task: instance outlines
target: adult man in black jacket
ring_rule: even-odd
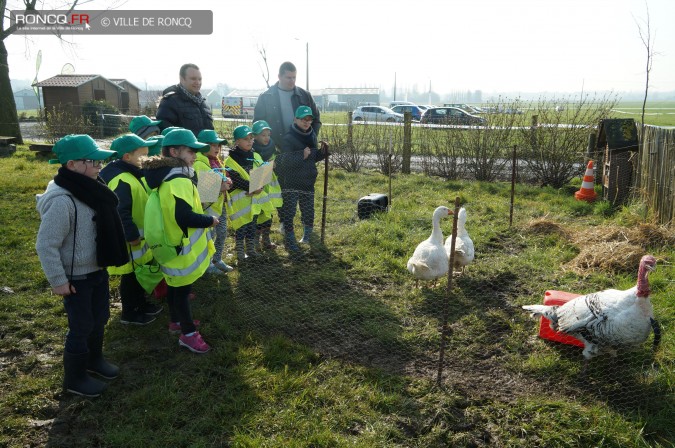
[[[317,136],[321,127],[320,114],[312,97],[309,92],[295,85],[297,70],[294,64],[290,62],[283,62],[280,67],[278,77],[279,81],[260,95],[255,107],[253,121],[264,120],[268,122],[271,127],[272,138],[279,149],[284,135],[288,131],[294,120],[297,108],[303,105],[311,108],[314,120],[311,125]]]
[[[163,97],[158,108],[156,118],[163,121],[160,125],[161,129],[172,126],[182,127],[191,130],[196,137],[203,129],[214,129],[212,113],[200,91],[202,83],[202,78],[199,68],[194,64],[184,64],[180,69],[180,83],[163,90]]]

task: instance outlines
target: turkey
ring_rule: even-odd
[[[643,343],[649,335],[651,327],[655,331],[655,349],[660,337],[660,330],[653,316],[653,310],[649,295],[648,273],[655,269],[656,259],[650,255],[646,255],[641,258],[636,286],[624,291],[611,289],[580,296],[560,306],[532,305],[522,306],[525,310],[530,311],[533,317],[542,316],[550,320],[552,329],[571,335],[582,341],[584,345],[583,355],[585,359],[581,375],[584,375],[590,359],[604,352],[616,355],[616,348],[637,346]]]
[[[455,245],[455,254],[453,270],[460,270],[463,274],[465,266],[469,265],[474,260],[474,245],[465,227],[467,216],[466,210],[462,207],[459,211],[457,217],[457,233]],[[445,249],[449,260],[451,254],[452,234],[445,241]]]
[[[440,220],[454,213],[448,208],[444,206],[439,206],[434,210],[432,221],[433,225],[433,229],[429,238],[421,242],[416,248],[412,256],[407,263],[407,269],[416,278],[416,288],[421,280],[433,280],[435,285],[435,280],[448,273],[448,259],[443,244],[443,235],[440,226]]]

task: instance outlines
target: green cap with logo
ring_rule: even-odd
[[[246,125],[242,125],[237,127],[236,127],[233,132],[233,136],[235,140],[244,138],[253,133],[250,127]]]
[[[101,149],[90,135],[82,134],[71,134],[63,137],[53,146],[52,151],[56,154],[58,158],[49,160],[49,164],[64,164],[71,160],[105,160],[116,154],[112,151]]]
[[[161,120],[154,121],[145,115],[140,115],[142,116],[137,116],[132,119],[129,124],[129,130],[133,133],[143,138],[149,134],[154,131],[159,132],[159,127]]]
[[[183,128],[179,128],[171,131],[165,135],[162,141],[162,147],[179,146],[186,146],[201,152],[208,152],[210,149],[210,145],[198,142],[192,131]]]
[[[116,153],[116,157],[120,158],[124,154],[132,152],[141,147],[147,147],[149,148],[157,144],[157,140],[144,140],[136,134],[129,133],[117,138],[111,143],[110,149]]]
[[[161,154],[162,142],[165,137],[162,135],[154,135],[156,136],[149,137],[147,140],[148,142],[153,141],[156,143],[153,146],[149,147],[148,156],[156,156]]]
[[[258,135],[262,133],[265,129],[271,130],[271,128],[269,124],[264,120],[259,120],[255,122],[254,122],[252,126],[252,132],[254,135]]]
[[[207,129],[203,129],[205,130],[200,131],[197,137],[197,140],[202,143],[213,144],[226,144],[228,143],[226,139],[222,139],[218,137],[218,135],[215,130]]]
[[[307,116],[312,116],[313,118],[313,113],[310,107],[306,106],[300,106],[296,109],[295,114],[295,118],[301,119]]]
[[[170,132],[177,129],[185,129],[181,127],[171,126],[166,128],[161,131],[161,135],[165,136]]]

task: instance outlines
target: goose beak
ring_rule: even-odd
[[[448,215],[454,215],[454,211],[449,209],[448,211]]]

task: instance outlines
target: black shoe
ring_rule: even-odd
[[[163,307],[160,305],[155,304],[147,302],[145,302],[140,308],[143,314],[147,316],[155,316],[159,314],[163,311]]]
[[[156,320],[156,317],[152,316],[145,315],[145,314],[138,313],[130,316],[126,316],[122,315],[120,318],[120,321],[122,324],[129,325],[129,324],[143,326],[148,324]]]

